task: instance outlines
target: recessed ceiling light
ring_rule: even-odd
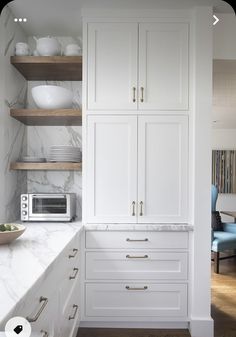
[[[18,22],[22,22],[23,21],[22,18],[17,19],[20,21]]]
[[[24,17],[23,22],[27,22],[27,18],[25,18]]]

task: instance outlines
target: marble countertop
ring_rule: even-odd
[[[84,227],[86,231],[178,231],[176,232],[183,231],[193,231],[194,227],[194,226],[189,224],[183,223],[184,224],[177,223],[179,224],[88,224],[84,225]]]
[[[0,323],[8,314],[23,297],[28,291],[53,263],[66,246],[83,227],[81,222],[75,222],[71,223],[24,223],[27,228],[21,237],[8,245],[0,245]]]

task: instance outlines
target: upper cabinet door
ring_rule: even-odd
[[[182,23],[141,23],[139,26],[139,109],[150,110],[188,110],[188,24]]]
[[[138,143],[138,187],[139,215],[138,222],[147,223],[160,223],[187,222],[188,205],[187,201],[188,189],[188,116],[140,116],[138,119],[138,132],[139,136]]]
[[[86,176],[87,196],[86,200],[87,218],[87,223],[129,223],[137,221],[136,203],[137,195],[137,116],[89,116],[87,127],[87,152],[89,155],[86,160],[87,172]]]
[[[138,23],[89,23],[88,28],[88,62],[87,66],[88,80],[88,104],[87,108],[90,110],[137,110],[137,83],[138,39]]]

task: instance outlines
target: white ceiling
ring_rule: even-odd
[[[28,22],[22,24],[25,31],[28,35],[37,35],[78,36],[82,36],[82,26],[81,13],[82,9],[106,9],[110,8],[117,9],[150,9],[170,7],[174,9],[186,8],[190,8],[196,5],[213,5],[215,13],[229,13],[233,11],[230,5],[223,1],[219,0],[15,0],[8,4],[16,18],[17,17],[27,18]]]

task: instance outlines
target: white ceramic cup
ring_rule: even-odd
[[[15,51],[15,55],[18,56],[26,56],[30,55],[30,49],[28,44],[27,43],[19,42],[17,44],[16,42]]]

